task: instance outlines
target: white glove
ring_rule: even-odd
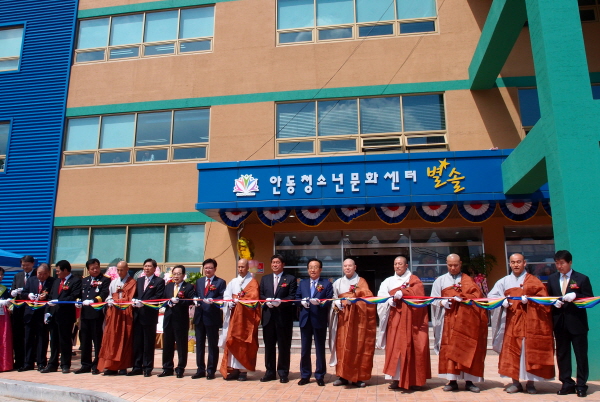
[[[201,300],[197,297],[194,297],[193,300],[194,305],[196,306],[198,305],[198,301]]]
[[[521,299],[522,304],[526,304],[528,303],[528,299],[527,296],[523,295],[522,294]]]
[[[237,305],[239,301],[239,300],[238,298],[234,298],[232,303],[235,305]]]
[[[175,297],[173,297],[170,299],[171,303],[176,304],[179,302],[179,298]]]
[[[570,293],[565,294],[562,299],[564,303],[565,302],[571,302],[576,299],[576,295],[574,292],[570,292]]]
[[[310,307],[309,298],[305,298],[303,299],[302,299],[301,303],[304,308],[308,309]]]
[[[75,303],[75,307],[79,309],[82,308],[82,303],[80,301],[76,301]]]
[[[281,299],[277,298],[272,301],[273,306],[275,307],[279,307],[281,303]]]
[[[89,306],[95,301],[91,300],[88,300],[90,299],[83,301],[83,305],[85,306]]]
[[[28,298],[33,301],[34,301],[38,299],[38,295],[31,293],[29,293]]]
[[[313,298],[309,299],[309,300],[312,305],[316,305],[316,306],[320,305],[320,300],[316,298]]]
[[[143,306],[143,305],[140,300],[136,299],[132,299],[132,307],[139,308]]]
[[[59,301],[56,299],[52,300],[51,300],[47,303],[49,306],[53,306]]]
[[[502,307],[507,308],[510,306],[510,303],[508,299],[504,299],[503,304],[502,302]]]
[[[448,299],[444,299],[441,303],[444,308],[446,309],[450,309],[452,306],[452,302]]]
[[[214,302],[212,298],[205,298],[207,299],[203,299],[202,301],[207,304],[213,304]]]
[[[462,300],[463,299],[458,296],[455,296],[452,298],[458,302],[461,302]]]
[[[393,299],[398,300],[402,299],[403,295],[402,291],[397,291],[394,295]]]
[[[0,300],[0,307],[3,307],[7,305],[8,304],[8,300]]]
[[[339,310],[343,310],[344,306],[342,302],[342,300],[336,300],[335,299],[334,304]]]
[[[11,291],[11,296],[14,298],[16,298],[18,293],[19,293],[18,290],[19,289],[15,289]]]
[[[114,301],[113,299],[109,299],[108,301],[107,299],[107,304],[109,307],[113,307],[114,305]]]
[[[391,297],[385,302],[391,307],[395,307],[396,303],[395,302],[395,298]]]
[[[560,300],[556,300],[556,303],[555,301],[554,305],[556,308],[560,308],[565,304]]]
[[[45,313],[44,318],[44,324],[48,324],[51,317],[51,314],[49,313]]]

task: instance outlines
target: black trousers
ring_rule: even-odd
[[[203,323],[195,325],[196,347],[196,356],[197,372],[207,372],[210,374],[214,374],[218,368],[219,350],[218,346],[219,332],[219,326],[207,326]],[[208,357],[206,365],[205,363],[205,346],[207,337],[208,339]]]
[[[279,326],[273,320],[263,327],[263,337],[265,345],[265,365],[266,369],[265,376],[274,376],[276,371],[280,377],[288,377],[290,364],[291,342],[292,338],[293,326]],[[276,357],[276,344],[278,351],[278,360]]]
[[[174,367],[174,361],[173,361],[175,349],[176,346],[178,358],[177,372],[183,372],[187,364],[188,346],[188,332],[189,326],[178,326],[171,323],[163,328],[163,354],[162,359],[164,371],[173,371]]]
[[[104,315],[93,319],[80,319],[80,328],[79,334],[81,345],[81,360],[82,368],[96,368],[98,363],[98,358],[102,342],[103,334],[103,329]],[[94,350],[94,356],[92,361],[92,345]]]
[[[556,347],[557,363],[559,371],[559,380],[563,383],[563,387],[569,387],[576,386],[577,389],[584,390],[588,388],[586,384],[589,376],[588,353],[588,342],[587,333],[574,335],[565,330],[560,331],[555,331]],[[575,355],[577,366],[577,379],[576,383],[571,377],[572,373],[571,346]]]
[[[25,336],[24,319],[23,319],[25,307],[23,306],[19,308],[14,307],[13,313],[11,317],[11,323],[13,339],[14,363],[14,368],[20,368],[24,366],[25,362]]]
[[[47,363],[47,355],[49,340],[49,325],[44,324],[43,320],[33,319],[25,325],[25,366],[33,367],[36,362],[39,367],[45,367]]]
[[[142,369],[145,371],[152,371],[154,367],[154,358],[156,338],[156,324],[144,325],[138,323],[134,323],[133,334],[133,350],[134,358],[133,369]]]
[[[50,323],[50,358],[48,362],[48,367],[55,368],[59,367],[59,355],[60,357],[60,368],[70,368],[72,356],[72,334],[74,323],[73,321],[62,321],[58,322],[53,316]]]

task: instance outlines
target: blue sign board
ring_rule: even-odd
[[[370,206],[502,200],[508,199],[503,193],[500,165],[512,150],[490,151],[439,152],[433,153],[369,155],[338,157],[287,159],[215,163],[199,163],[199,194],[196,209],[209,212],[213,210],[242,210],[267,208]],[[536,200],[547,198],[547,191],[543,189],[535,194],[522,197],[509,197]]]

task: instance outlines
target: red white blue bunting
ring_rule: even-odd
[[[271,227],[277,223],[283,222],[289,215],[291,211],[290,210],[274,208],[266,208],[257,211],[257,215],[261,222],[267,226]]]
[[[313,208],[307,208],[296,210],[296,214],[299,220],[304,224],[308,226],[318,226],[328,215],[330,211],[330,208],[320,208],[317,207]]]
[[[229,227],[234,228],[238,228],[250,215],[251,211],[225,211],[221,210],[219,213],[222,221]]]
[[[406,217],[410,211],[410,206],[399,205],[395,206],[390,206],[376,207],[375,209],[378,216],[384,223],[392,224],[396,224],[402,222]]]
[[[541,201],[541,203],[545,212],[546,212],[548,216],[552,217],[552,213],[551,208],[550,201]]]
[[[364,215],[370,211],[370,207],[345,207],[341,208],[335,208],[336,213],[340,220],[346,223],[349,223],[355,219],[359,217]]]
[[[476,201],[474,202],[466,202],[463,204],[458,204],[457,207],[459,214],[467,221],[476,223],[484,221],[488,219],[492,216],[496,209],[496,202],[486,202]]]
[[[539,203],[535,202],[520,200],[509,201],[500,203],[500,207],[503,214],[509,219],[515,221],[525,221],[529,219],[535,215],[538,209]]]
[[[432,204],[426,205],[416,206],[416,210],[419,216],[424,220],[428,222],[434,223],[438,223],[442,222],[447,218],[450,213],[452,209],[452,205],[446,204]]]

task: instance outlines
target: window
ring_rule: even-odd
[[[0,122],[0,172],[3,172],[5,169],[8,144],[10,128],[9,122]]]
[[[141,267],[144,260],[151,257],[160,263],[174,265],[178,263],[199,265],[204,260],[205,227],[201,224],[178,224],[176,225],[163,225],[65,228],[56,229],[55,234],[53,257],[54,262],[64,259],[75,265],[84,265],[89,258],[97,258],[104,264],[111,266],[122,260],[126,260],[133,266]]]
[[[436,32],[437,11],[436,0],[277,0],[277,40],[280,45],[295,43],[310,43],[323,41],[357,39],[371,37],[392,36],[410,34],[419,34]]]
[[[69,119],[67,125],[63,164],[64,167],[73,166],[164,162],[186,160],[207,160],[210,109],[190,109],[188,110],[165,111],[99,116]]]
[[[554,262],[554,258],[555,249],[553,231],[552,226],[516,226],[514,227],[505,227],[504,231],[505,235],[505,243],[507,259],[507,273],[511,272],[509,264],[509,259],[512,254],[519,253],[523,255],[527,262],[527,271],[545,281],[547,280],[549,275],[557,271]]]
[[[593,22],[598,21],[600,14],[600,2],[597,0],[578,0],[580,18],[582,22]]]
[[[24,26],[19,26],[17,27],[0,27],[0,72],[19,70],[23,42]]]
[[[447,149],[444,101],[442,94],[425,94],[383,97],[340,99],[276,104],[276,152],[279,157],[311,154],[318,155],[344,154],[374,152],[418,152]]]
[[[84,20],[80,20],[76,48],[75,63],[81,63],[166,55],[175,55],[211,51],[214,27],[214,6],[190,8],[116,16]]]

